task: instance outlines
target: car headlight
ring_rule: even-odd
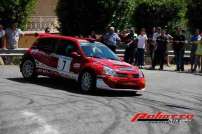
[[[116,76],[116,73],[113,69],[106,66],[104,66],[103,70],[104,74],[112,76]]]
[[[144,75],[142,71],[140,69],[139,71],[139,78],[144,78]]]

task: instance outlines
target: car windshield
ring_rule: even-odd
[[[88,42],[83,42],[81,43],[80,44],[80,45],[83,51],[87,57],[101,58],[105,59],[118,60],[119,60],[118,56],[108,48],[108,47],[101,43],[97,42],[92,42],[94,43]]]

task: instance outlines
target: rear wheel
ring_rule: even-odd
[[[32,79],[37,77],[37,74],[35,72],[35,62],[33,60],[29,59],[25,59],[22,64],[21,66],[21,70],[22,74],[25,79]]]
[[[79,83],[80,85],[80,89],[85,92],[88,92],[94,90],[96,87],[96,78],[94,74],[87,71],[85,72],[83,72],[80,77]]]

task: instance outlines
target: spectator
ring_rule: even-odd
[[[165,60],[167,64],[168,68],[170,66],[170,62],[168,54],[168,50],[167,48],[166,53]],[[169,40],[173,40],[173,37],[169,34],[167,29],[164,31],[166,31],[166,35],[169,42],[171,41]],[[166,26],[166,28],[167,28],[167,27]]]
[[[3,25],[0,24],[0,48],[4,48],[4,41],[5,31],[3,29]]]
[[[167,38],[165,30],[162,30],[160,35],[161,36],[157,37],[156,42],[156,46],[155,50],[154,59],[152,65],[152,69],[155,69],[155,67],[157,64],[158,61],[160,65],[160,70],[163,70],[164,60],[167,48],[168,38]]]
[[[153,40],[156,45],[157,36],[158,37],[159,37],[161,33],[161,27],[158,27],[153,35]]]
[[[46,27],[45,29],[45,33],[50,33],[51,30],[50,27]]]
[[[137,46],[137,60],[139,68],[141,68],[142,69],[144,65],[144,59],[145,49],[147,42],[148,39],[146,33],[145,34],[145,30],[146,29],[142,28],[140,34],[137,39],[138,39]]]
[[[20,29],[17,28],[17,23],[13,23],[11,26],[11,28],[6,29],[6,32],[7,44],[8,42],[7,47],[9,49],[14,49],[18,48],[18,44],[20,36],[24,34],[23,33]]]
[[[153,27],[152,30],[148,36],[148,43],[149,55],[151,59],[151,63],[153,60],[154,54],[155,42],[153,40],[154,35],[157,31],[155,27]],[[156,38],[155,39],[156,41]]]
[[[197,49],[195,55],[196,55],[196,59],[195,63],[199,62],[200,65],[199,65],[201,69],[200,70],[201,74],[202,72],[202,40],[198,42],[197,45]],[[197,64],[194,65],[194,70],[198,69],[197,68]]]
[[[115,28],[114,27],[110,27],[108,32],[104,35],[103,40],[104,38],[104,43],[114,52],[116,52],[116,48],[120,41],[121,40],[117,33],[115,33]]]
[[[191,56],[190,54],[191,58],[191,71],[194,72],[195,70],[196,67],[197,68],[198,61],[196,61],[196,55],[195,55],[197,48],[197,42],[201,40],[200,32],[198,28],[195,32],[195,33],[191,38],[192,43],[191,52]],[[195,67],[194,66],[195,64]]]
[[[135,29],[133,28],[131,28],[130,32],[127,37],[128,38],[127,47],[124,54],[124,61],[129,62],[127,63],[133,64],[134,60],[135,57],[136,59],[136,53],[137,49],[136,51],[137,45],[137,34],[135,33]]]
[[[89,36],[89,38],[96,39],[97,39],[96,34],[97,33],[93,30],[92,30]]]
[[[176,70],[177,71],[184,71],[184,59],[185,43],[185,39],[186,41],[184,34],[183,36],[181,28],[177,28],[176,30],[176,34],[173,39],[173,48],[175,56]]]

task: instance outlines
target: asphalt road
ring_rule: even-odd
[[[42,77],[35,81],[29,82],[25,81],[22,77],[17,66],[0,66],[0,134],[202,134],[202,76],[196,74],[180,73],[165,71],[144,71],[147,81],[147,87],[145,92],[136,94],[129,92],[97,91],[91,94],[83,94],[78,91],[77,85],[74,81],[68,80],[59,80]],[[172,114],[190,113],[194,113],[194,119],[190,122],[187,123],[183,122],[179,124],[152,123],[140,122],[132,123],[130,120],[134,114],[139,112],[147,112],[151,114],[158,112],[164,112]]]

